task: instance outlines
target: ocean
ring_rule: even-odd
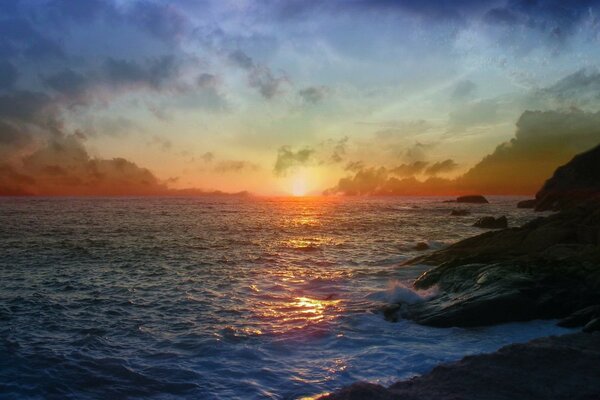
[[[470,225],[481,215],[506,215],[513,227],[537,216],[530,210],[516,209],[516,197],[490,197],[491,205],[460,205],[474,213],[467,217],[450,217],[450,210],[458,205],[441,202],[441,198],[270,198],[216,197],[124,198],[0,198],[0,399],[295,399],[325,393],[362,379],[382,384],[428,372],[439,363],[457,360],[466,355],[493,351],[507,344],[570,331],[556,326],[554,321],[536,321],[472,329],[454,328],[444,329],[419,326],[410,321],[386,322],[380,309],[399,298],[415,301],[435,293],[411,291],[410,284],[427,267],[399,265],[404,261],[422,253],[414,249],[417,243],[425,242],[434,250],[483,231]]]

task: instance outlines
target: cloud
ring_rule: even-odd
[[[27,155],[22,158],[20,167],[4,164],[0,168],[0,195],[18,194],[47,195],[138,195],[163,194],[168,193],[168,188],[155,177],[150,171],[122,158],[106,159],[98,159],[90,157],[79,139],[73,135],[52,139],[32,153]]]
[[[336,186],[326,192],[347,194],[416,195],[434,194],[439,195],[469,193],[498,194],[522,194],[530,195],[536,192],[557,167],[565,163],[575,155],[596,146],[600,141],[600,112],[592,113],[574,109],[567,111],[525,111],[517,121],[515,137],[508,142],[503,143],[464,174],[454,179],[437,178],[436,175],[454,171],[458,166],[453,160],[449,159],[431,164],[427,169],[422,162],[402,165],[396,168],[375,167],[367,168],[360,164],[356,164],[349,170],[355,172],[353,176],[341,178]],[[415,176],[420,172],[431,177],[425,180],[418,180],[414,176],[408,177],[413,170]],[[396,179],[394,175],[407,177],[403,179]]]
[[[255,62],[252,58],[239,49],[229,53],[228,60],[234,65],[246,71],[248,84],[251,88],[255,88],[266,99],[271,99],[284,92],[285,86],[290,83],[290,79],[286,75],[279,76],[275,76],[269,67]]]
[[[393,168],[389,170],[390,173],[397,176],[404,177],[412,176],[420,174],[425,168],[428,164],[428,162],[422,161],[417,161],[407,164],[402,164]]]
[[[248,161],[232,160],[225,160],[223,161],[219,161],[215,166],[213,170],[219,173],[227,173],[231,172],[238,173],[244,171],[257,171],[260,167],[256,164],[252,163]]]
[[[275,175],[285,175],[288,171],[297,167],[307,165],[312,160],[315,150],[310,148],[306,148],[294,151],[288,146],[283,146],[278,149],[277,157],[274,168]]]
[[[577,110],[568,111],[525,111],[518,120],[515,137],[509,141],[498,146],[493,153],[487,156],[458,180],[461,186],[476,188],[487,193],[534,193],[552,173],[556,167],[565,163],[575,155],[600,143],[600,112],[590,113]]]
[[[587,107],[595,109],[599,106],[600,100],[600,72],[596,69],[586,69],[584,68],[564,77],[554,84],[548,87],[534,91],[525,101],[540,103],[554,108],[563,107]]]
[[[437,162],[432,164],[425,169],[424,174],[432,176],[435,176],[439,174],[443,174],[451,172],[457,169],[458,165],[453,159],[448,159],[443,161]]]
[[[331,90],[326,86],[311,86],[301,90],[297,93],[303,101],[310,104],[315,104],[319,103],[329,95]]]

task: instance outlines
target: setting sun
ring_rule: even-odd
[[[292,187],[291,192],[293,196],[303,196],[307,194],[307,185],[306,178],[303,176],[295,176],[292,182]]]

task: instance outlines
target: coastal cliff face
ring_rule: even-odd
[[[600,399],[600,333],[591,334],[579,333],[563,336],[538,339],[525,344],[509,345],[494,353],[467,357],[457,362],[436,367],[428,374],[408,380],[398,382],[387,388],[382,386],[363,382],[354,384],[335,393],[322,397],[321,400],[390,400],[394,399],[411,400],[515,400],[565,400],[589,400]]]

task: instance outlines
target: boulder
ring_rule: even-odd
[[[453,209],[450,214],[452,216],[466,216],[471,214],[472,213],[468,210],[462,209]]]
[[[414,249],[418,251],[424,251],[429,249],[430,248],[428,244],[424,242],[420,242],[415,245]]]
[[[542,211],[551,210],[556,211],[574,207],[581,204],[589,202],[598,203],[600,200],[600,145],[590,150],[574,157],[571,161],[557,169],[554,174],[543,186],[536,195],[536,211]]]
[[[456,199],[457,204],[458,203],[465,203],[484,204],[488,204],[489,202],[484,196],[480,195],[467,195],[465,196],[461,196]]]
[[[508,227],[508,219],[504,216],[496,218],[490,216],[486,216],[481,218],[477,220],[473,226],[475,227],[489,229],[504,229]]]
[[[523,200],[518,202],[517,204],[517,208],[522,208],[526,209],[535,208],[536,204],[536,199],[530,199],[526,200]]]

